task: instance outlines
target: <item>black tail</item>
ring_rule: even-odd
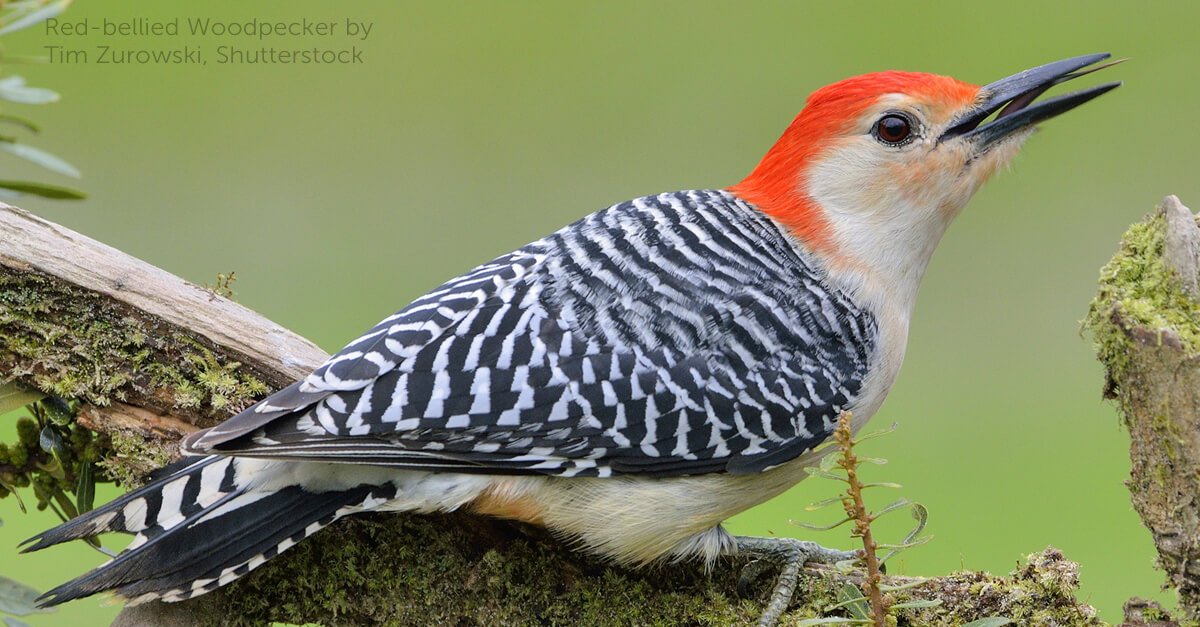
[[[218,457],[187,458],[165,469],[173,472],[163,473],[162,477],[105,505],[22,542],[24,552],[36,551],[67,541],[93,536],[105,532],[142,533],[154,534],[151,528],[155,526],[162,513],[164,521],[171,513],[162,512],[164,488],[182,478],[189,484],[187,492],[196,492],[205,474],[211,475],[219,472],[223,474],[218,491],[234,492],[233,479],[234,466],[231,459],[222,459]],[[218,467],[207,473],[202,472],[218,461],[224,462],[223,467]]]
[[[213,456],[187,461],[174,472],[130,494],[29,540],[27,551],[38,550],[62,542],[112,530],[138,534],[130,546],[113,560],[80,577],[45,593],[40,600],[41,606],[51,606],[111,589],[135,604],[154,599],[178,601],[208,592],[235,580],[344,515],[371,508],[396,494],[394,488],[363,485],[347,490],[313,493],[296,485],[273,491],[249,491],[237,485],[237,467],[247,460]]]

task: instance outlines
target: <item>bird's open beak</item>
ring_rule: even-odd
[[[939,141],[960,137],[974,143],[977,151],[983,152],[990,146],[1020,130],[1034,125],[1072,109],[1122,84],[1113,82],[1037,102],[1036,98],[1055,85],[1116,64],[1121,61],[1112,62],[1095,67],[1087,68],[1111,56],[1107,53],[1099,53],[1058,61],[1021,72],[982,87],[979,93],[980,100],[976,106],[953,121]],[[996,117],[984,125],[984,120],[998,111]]]

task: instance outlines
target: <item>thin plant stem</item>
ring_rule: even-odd
[[[834,436],[841,450],[838,465],[846,471],[848,488],[843,503],[847,516],[854,521],[853,535],[861,538],[864,549],[863,559],[867,573],[863,586],[863,591],[869,602],[872,616],[876,627],[886,627],[886,615],[887,609],[880,586],[882,576],[877,552],[878,547],[871,530],[871,517],[865,506],[862,495],[863,485],[857,477],[858,458],[853,451],[854,440],[851,430],[851,412],[842,412]]]

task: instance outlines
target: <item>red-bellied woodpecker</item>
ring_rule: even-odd
[[[1112,90],[1115,82],[1035,103],[1048,88],[1081,75],[1108,55],[1095,54],[1048,64],[981,87],[937,75],[889,71],[850,78],[818,90],[753,172],[731,189],[672,192],[619,203],[453,279],[382,321],[308,376],[222,423],[185,439],[186,458],[165,477],[30,540],[29,551],[111,530],[137,534],[129,548],[112,561],[46,594],[51,605],[110,589],[134,602],[187,599],[229,583],[342,516],[367,511],[445,511],[463,509],[540,524],[590,552],[633,565],[750,551],[797,563],[853,556],[804,542],[733,537],[721,528],[722,520],[784,492],[802,478],[843,410],[853,411],[856,429],[880,407],[900,368],[919,282],[943,232],[977,189],[1013,158],[1036,124]],[[792,583],[781,579],[774,605],[787,604]]]

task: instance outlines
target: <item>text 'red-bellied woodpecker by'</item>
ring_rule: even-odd
[[[29,551],[111,530],[137,535],[116,559],[46,594],[44,604],[56,604],[110,589],[133,602],[185,600],[229,583],[344,515],[368,511],[471,511],[543,525],[585,550],[627,565],[752,551],[788,561],[852,559],[853,555],[804,542],[730,536],[720,525],[726,518],[778,495],[802,479],[843,410],[853,412],[856,429],[877,410],[894,382],[904,356],[909,321],[924,270],[945,229],[979,187],[1013,158],[1035,125],[1117,87],[1116,82],[1036,102],[1048,88],[1092,71],[1105,53],[1048,64],[981,87],[938,75],[891,71],[858,76],[819,89],[750,175],[732,188],[669,193],[623,201],[453,279],[387,318],[304,378],[215,427],[184,440],[185,459],[163,478],[30,540]]]

